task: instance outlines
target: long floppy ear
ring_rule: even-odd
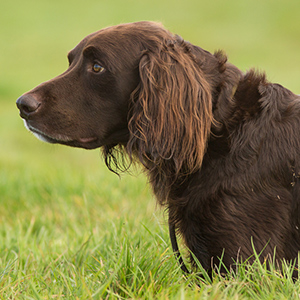
[[[178,36],[176,41],[169,41],[155,51],[147,51],[142,57],[139,64],[140,84],[132,95],[133,102],[129,121],[130,139],[127,145],[127,149],[130,154],[135,153],[143,164],[150,169],[157,168],[168,177],[178,178],[192,173],[200,169],[210,133],[212,118],[212,105],[210,88],[192,54],[192,45],[188,44],[182,40],[178,42]]]

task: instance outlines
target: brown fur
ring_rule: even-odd
[[[46,141],[90,149],[102,146],[108,168],[116,171],[122,167],[124,153],[128,154],[129,159],[141,162],[145,168],[158,201],[169,209],[172,223],[176,225],[186,244],[207,270],[211,270],[224,250],[223,262],[228,269],[236,259],[245,259],[253,254],[252,240],[257,252],[263,251],[261,258],[272,255],[276,247],[276,259],[295,259],[300,248],[299,221],[300,171],[299,167],[300,145],[300,98],[286,89],[267,81],[264,74],[259,74],[252,70],[244,75],[239,69],[227,62],[227,56],[220,50],[213,55],[171,33],[158,24],[150,22],[139,22],[106,28],[87,37],[69,53],[70,66],[65,73],[35,88],[18,99],[17,104],[28,128]],[[92,66],[96,63],[104,67],[103,72],[95,73]]]

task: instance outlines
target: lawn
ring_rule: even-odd
[[[282,84],[300,95],[300,27],[299,18],[300,2],[296,0],[285,1],[275,0],[258,1],[230,0],[201,1],[197,0],[176,1],[167,0],[137,1],[90,0],[82,1],[13,0],[0,2],[0,15],[0,202],[0,299],[227,299],[300,299],[300,282],[292,282],[289,266],[283,275],[258,263],[251,267],[241,266],[236,272],[224,277],[215,274],[212,279],[197,279],[197,273],[185,278],[178,266],[171,250],[165,213],[156,204],[143,173],[139,170],[132,170],[131,174],[123,174],[120,178],[106,169],[99,149],[89,151],[42,143],[27,132],[15,106],[15,100],[24,92],[62,72],[67,66],[66,54],[86,35],[108,25],[141,20],[153,20],[162,22],[172,31],[181,35],[186,39],[210,51],[222,48],[228,53],[230,61],[245,71],[253,66],[266,71],[270,80]]]

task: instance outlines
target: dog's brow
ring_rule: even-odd
[[[88,56],[92,55],[97,56],[102,53],[95,47],[93,46],[89,46],[84,49],[83,50],[83,54],[84,56]]]
[[[69,62],[71,62],[74,58],[74,51],[72,50],[68,52],[67,57]]]

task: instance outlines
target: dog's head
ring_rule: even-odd
[[[211,129],[213,98],[231,96],[233,82],[228,87],[222,77],[225,72],[226,57],[219,53],[214,55],[185,41],[178,36],[172,34],[157,23],[149,22],[139,22],[110,27],[92,34],[83,39],[68,55],[69,67],[64,73],[53,79],[38,86],[17,99],[17,105],[28,129],[45,141],[90,149],[104,146],[106,156],[112,153],[111,149],[117,145],[124,145],[130,155],[137,154],[142,163],[150,162],[162,169],[167,169],[165,164],[171,164],[169,174],[190,173],[200,168]]]
[[[128,132],[127,119],[130,95],[138,84],[138,65],[142,50],[141,39],[140,35],[152,25],[140,24],[141,30],[138,26],[128,24],[127,26],[118,26],[101,30],[86,37],[68,54],[69,68],[61,75],[36,87],[22,96],[17,101],[17,105],[28,129],[45,141],[53,143],[59,143],[77,147],[94,148],[109,144],[126,142],[129,136]]]

